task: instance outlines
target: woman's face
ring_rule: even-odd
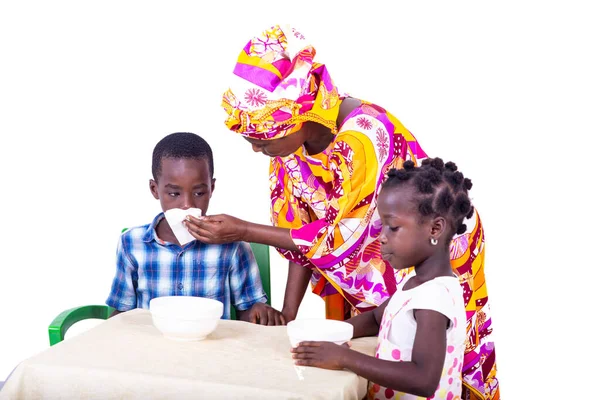
[[[302,128],[302,124],[299,124],[298,130],[282,138],[269,140],[263,140],[248,138],[244,137],[252,146],[253,151],[262,153],[270,157],[284,157],[294,153],[301,147],[303,146],[306,140],[306,134]]]

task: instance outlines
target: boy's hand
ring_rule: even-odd
[[[249,322],[257,324],[274,326],[277,325],[286,325],[286,321],[285,318],[281,312],[275,309],[264,303],[255,303],[250,310],[249,318]]]
[[[184,224],[192,236],[203,243],[216,244],[229,243],[239,241],[244,241],[247,229],[247,222],[225,214],[205,216],[200,218],[196,218],[192,216],[187,216]]]
[[[349,355],[350,349],[350,342],[340,345],[330,342],[320,342],[308,341],[306,342],[301,342],[295,347],[291,349],[292,355],[296,365],[306,366],[310,366],[328,369],[339,370],[345,368],[345,357]]]

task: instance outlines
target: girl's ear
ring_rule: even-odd
[[[154,179],[150,179],[149,182],[149,187],[151,192],[155,199],[159,200],[158,186],[155,180]]]
[[[448,225],[446,219],[443,217],[439,216],[439,217],[434,218],[431,223],[430,236],[434,239],[439,240],[441,236],[443,236],[447,229],[448,229]]]

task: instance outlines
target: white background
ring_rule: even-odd
[[[340,89],[388,108],[412,131],[428,154],[454,160],[475,185],[472,194],[486,229],[486,274],[495,330],[498,366],[503,399],[556,398],[593,388],[595,373],[578,362],[597,353],[597,332],[591,328],[598,313],[595,290],[599,263],[590,250],[597,247],[598,200],[590,195],[597,183],[598,117],[600,109],[599,16],[591,1],[413,2],[335,2],[321,1],[226,1],[206,2],[102,1],[2,2],[0,9],[0,197],[3,213],[0,225],[0,381],[17,363],[48,347],[47,326],[57,313],[73,306],[105,302],[114,272],[115,249],[120,228],[149,222],[161,209],[148,190],[152,148],[165,134],[190,130],[205,137],[215,150],[217,187],[209,208],[212,213],[225,212],[256,222],[269,222],[268,158],[252,152],[246,142],[224,128],[220,102],[239,51],[253,35],[274,23],[292,22],[311,39]],[[281,308],[287,264],[273,252],[272,279],[274,305]],[[311,293],[301,308],[301,316],[323,316],[322,301]],[[394,11],[384,5],[396,3]]]

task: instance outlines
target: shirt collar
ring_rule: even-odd
[[[149,224],[147,229],[144,234],[142,238],[143,241],[148,243],[152,241],[153,240],[157,241],[159,243],[164,244],[164,242],[160,239],[158,237],[156,232],[156,228],[158,224],[164,217],[164,213],[160,212],[154,219],[151,224]]]

